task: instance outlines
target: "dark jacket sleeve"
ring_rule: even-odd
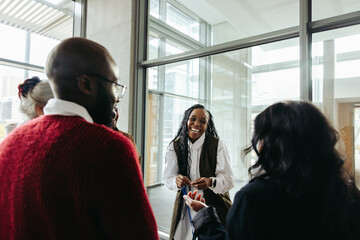
[[[254,224],[254,218],[251,203],[246,193],[239,191],[236,195],[232,206],[228,214],[227,219],[227,232],[221,224],[216,212],[215,208],[211,206],[201,209],[193,219],[193,223],[196,231],[195,232],[196,236],[198,236],[200,240],[208,240],[212,239],[216,240],[233,239],[246,239],[248,240],[261,239],[260,236],[257,236],[256,226]]]
[[[226,233],[226,232],[220,221],[215,208],[211,206],[210,206],[200,210],[196,215],[192,221],[195,229],[195,236],[196,236],[201,240],[220,240],[225,239]]]

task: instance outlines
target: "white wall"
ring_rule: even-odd
[[[135,0],[88,0],[87,7],[86,37],[101,44],[107,48],[118,65],[120,72],[119,79],[121,83],[128,86],[128,90],[125,94],[120,103],[118,126],[119,129],[127,132],[130,131],[132,124],[133,94],[134,88],[133,89],[134,56],[133,52],[134,46],[133,42],[135,31]]]

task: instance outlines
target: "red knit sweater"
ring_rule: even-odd
[[[67,239],[158,239],[156,222],[147,197],[133,144],[124,136],[101,125],[88,123],[80,117],[52,115],[39,117],[14,130],[0,145],[0,240],[22,239]]]

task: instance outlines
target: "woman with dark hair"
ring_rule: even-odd
[[[257,116],[255,120],[255,127],[250,147],[246,148],[243,153],[247,154],[253,149],[259,158],[248,170],[253,179],[237,193],[227,218],[227,232],[217,221],[216,212],[212,207],[208,207],[199,201],[194,200],[195,194],[191,193],[185,197],[187,204],[199,212],[193,220],[196,232],[200,239],[324,239],[360,239],[360,194],[353,181],[342,169],[343,160],[335,148],[338,138],[338,134],[318,108],[309,102],[299,101],[290,101],[273,104]]]
[[[170,239],[178,239],[183,240],[192,239],[192,228],[190,224],[190,216],[194,217],[196,213],[193,211],[187,210],[183,200],[183,194],[195,188],[206,197],[207,203],[213,206],[217,209],[221,222],[225,225],[226,216],[231,203],[228,191],[234,186],[233,174],[231,169],[229,157],[227,149],[224,143],[219,138],[214,123],[212,114],[200,104],[196,104],[185,111],[184,116],[177,133],[174,139],[169,144],[166,154],[166,166],[164,172],[163,179],[166,187],[172,190],[177,190],[178,194],[175,200],[171,226]]]

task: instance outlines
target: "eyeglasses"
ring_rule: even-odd
[[[125,85],[123,85],[109,79],[103,77],[97,74],[87,73],[82,73],[85,75],[93,76],[105,81],[110,82],[116,85],[117,87],[117,88],[119,99],[121,99],[124,95],[127,88],[127,86]]]

